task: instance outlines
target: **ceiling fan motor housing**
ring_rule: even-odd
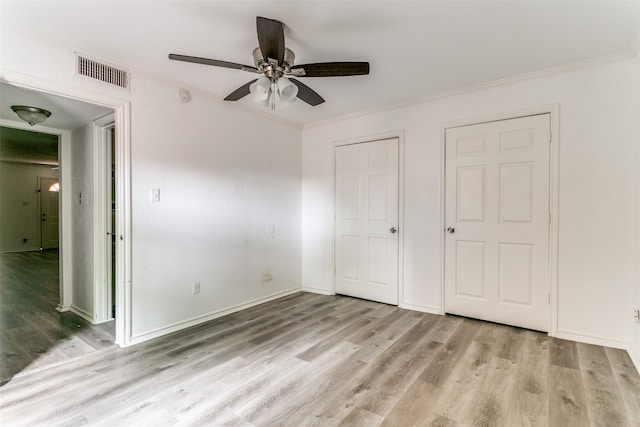
[[[256,47],[253,52],[253,56],[255,67],[263,72],[268,77],[275,80],[279,79],[282,75],[291,73],[291,66],[293,66],[295,60],[295,56],[294,52],[287,48],[285,48],[285,52],[283,64],[278,64],[277,60],[270,58],[265,59],[259,47]]]

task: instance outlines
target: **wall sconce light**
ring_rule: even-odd
[[[51,112],[37,107],[23,106],[19,105],[15,105],[10,107],[18,116],[18,117],[32,126],[35,124],[42,122],[51,116]]]

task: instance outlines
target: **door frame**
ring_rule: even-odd
[[[109,139],[109,129],[115,129],[115,113],[110,113],[93,121],[94,149],[93,167],[94,171],[94,292],[94,322],[101,323],[113,319],[111,306],[112,300],[112,293],[110,280],[111,276],[110,272],[112,267],[109,263],[112,241],[112,237],[108,232],[114,228],[111,222],[111,200],[112,196],[109,191],[111,178],[111,143]],[[116,255],[116,269],[119,256]],[[116,184],[116,197],[118,189]]]
[[[123,347],[131,344],[132,328],[131,265],[131,145],[130,100],[101,94],[76,87],[15,72],[0,69],[0,82],[19,87],[103,106],[114,110],[116,130],[115,142],[116,148],[116,162],[119,166],[116,179],[118,186],[116,203],[120,208],[117,213],[116,228],[119,232],[117,239],[116,304],[115,343]],[[72,302],[72,256],[65,255],[72,249],[71,222],[72,193],[62,190],[60,196],[60,293],[61,291],[59,310],[63,311],[68,310]],[[39,126],[41,130],[62,136],[59,145],[60,182],[62,187],[71,181],[71,167],[66,166],[71,157],[71,132]],[[22,127],[16,123],[16,127]]]
[[[446,207],[445,203],[446,169],[445,147],[446,141],[446,129],[466,126],[543,114],[550,114],[550,120],[551,134],[549,168],[549,206],[551,223],[549,227],[549,273],[548,277],[550,305],[550,326],[548,335],[555,337],[558,331],[558,260],[559,214],[559,168],[560,140],[559,123],[560,103],[526,108],[476,117],[456,120],[441,123],[441,171],[440,178],[441,182],[440,195],[441,210],[440,217],[440,249],[441,257],[440,274],[441,278],[440,295],[440,314],[445,315],[445,251]]]
[[[398,139],[398,307],[412,309],[404,303],[404,198],[404,130],[395,131],[335,141],[332,145],[332,201],[333,219],[331,229],[333,242],[331,255],[332,275],[330,295],[335,295],[335,289],[336,285],[335,276],[336,269],[335,256],[336,252],[335,239],[335,230],[336,206],[335,202],[336,192],[336,149],[341,146],[358,144],[388,139]]]

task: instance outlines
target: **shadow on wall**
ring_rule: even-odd
[[[27,372],[87,354],[108,347],[114,346],[113,321],[100,325],[91,325],[71,312],[60,313],[55,309],[59,301],[59,261],[58,248],[40,251],[8,253],[0,253],[0,385],[4,385],[21,372]]]

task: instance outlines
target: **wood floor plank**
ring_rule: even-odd
[[[500,357],[492,357],[478,389],[483,391],[476,394],[480,398],[474,401],[472,405],[460,416],[461,422],[468,420],[473,420],[472,425],[506,425],[506,419],[508,415],[509,399],[511,398],[514,385],[513,379],[517,370],[517,364]]]
[[[579,361],[576,344],[575,342],[557,338],[552,338],[550,341],[550,364],[556,366],[574,369],[579,369]]]
[[[591,425],[588,413],[587,404],[581,375],[579,370],[564,367],[551,364],[549,370],[549,421],[550,425],[567,426],[573,426],[578,427]]]
[[[549,341],[547,336],[533,331],[525,331],[525,344],[514,382],[514,390],[506,418],[506,425],[523,426],[549,426],[548,414],[549,402],[548,396],[549,380]]]
[[[374,427],[380,425],[383,420],[381,416],[365,410],[361,408],[356,407],[350,412],[348,416],[343,419],[338,426],[343,427],[361,426]]]
[[[624,351],[619,349],[604,348],[615,378],[618,389],[622,397],[627,410],[628,419],[634,423],[640,425],[640,376],[636,370],[632,361],[628,354]]]
[[[619,393],[615,377],[605,351],[601,346],[577,343],[577,347],[583,381],[585,388],[585,392],[590,420],[597,425],[623,425],[627,416],[623,398]]]
[[[444,347],[437,353],[433,359],[420,375],[421,380],[439,387],[447,378],[451,373],[457,362],[462,356],[478,332],[482,322],[469,319],[465,319],[458,327],[455,332],[445,343]]]

